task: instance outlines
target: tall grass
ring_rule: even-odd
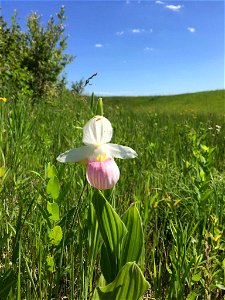
[[[137,159],[117,162],[121,172],[121,177],[114,191],[106,196],[112,199],[118,212],[121,216],[132,203],[136,203],[142,218],[145,237],[145,258],[142,264],[146,277],[152,286],[145,299],[222,299],[225,288],[224,265],[224,254],[225,246],[224,235],[225,213],[224,209],[225,171],[225,133],[223,91],[166,97],[161,97],[126,99],[104,99],[104,114],[112,122],[114,130],[113,142],[131,146],[139,154]],[[96,258],[88,243],[90,224],[88,211],[93,190],[86,182],[84,166],[77,164],[60,165],[56,161],[56,157],[66,150],[81,145],[82,135],[82,127],[91,116],[89,97],[76,98],[65,92],[63,97],[52,102],[39,103],[33,108],[27,98],[11,99],[5,103],[0,103],[0,189],[1,193],[0,212],[0,299],[4,299],[4,295],[8,293],[8,299],[91,299],[94,288],[99,279],[99,254],[96,248]],[[60,192],[56,200],[59,207],[59,221],[50,219],[46,204],[52,200],[47,191],[49,163],[55,166],[60,185]],[[58,245],[51,244],[48,231],[56,225],[60,225],[64,236]],[[92,273],[89,268],[93,259],[97,260]]]

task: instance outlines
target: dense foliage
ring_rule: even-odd
[[[42,23],[40,16],[34,12],[27,18],[26,29],[24,32],[17,21],[16,13],[12,17],[10,26],[4,21],[3,16],[0,16],[0,86],[6,96],[10,96],[9,93],[26,94],[31,95],[33,100],[37,100],[46,97],[55,96],[64,84],[63,77],[61,75],[66,65],[72,61],[72,56],[64,53],[67,45],[67,39],[64,33],[65,29],[64,20],[65,22],[64,7],[57,13],[57,22],[52,16],[48,21],[45,27]]]

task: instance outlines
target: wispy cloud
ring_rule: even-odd
[[[170,10],[174,11],[175,12],[179,12],[182,7],[182,5],[166,5],[165,7]]]
[[[132,31],[130,32],[134,33],[138,33],[136,34],[146,32],[146,30],[145,29],[135,28],[130,30]]]
[[[197,30],[193,27],[187,27],[187,30],[192,33],[193,33]]]
[[[161,5],[166,8],[170,10],[175,12],[179,12],[180,10],[183,6],[184,5],[177,4],[179,5],[174,5],[172,4],[168,5],[167,6],[165,2],[158,0],[156,0],[155,3]]]
[[[151,47],[146,47],[145,46],[144,51],[152,51],[155,50]]]
[[[144,33],[148,34],[149,33],[153,33],[153,29],[152,28],[148,29],[138,28],[135,28],[125,31],[124,30],[118,31],[116,33],[117,36],[121,36],[129,33],[136,34]]]
[[[137,28],[133,29],[130,31],[133,33],[140,33],[141,31],[141,29]]]
[[[104,45],[99,43],[94,45],[96,46],[94,47],[98,48],[102,48],[103,46]]]
[[[120,36],[124,34],[124,31],[119,31],[115,33],[117,34],[116,35]]]

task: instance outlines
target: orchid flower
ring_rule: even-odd
[[[87,161],[86,178],[90,185],[98,189],[109,189],[115,186],[115,185],[119,179],[120,173],[119,169],[113,158],[118,158],[123,159],[130,158],[134,158],[138,155],[133,149],[129,147],[116,144],[109,143],[111,140],[113,132],[112,126],[109,120],[102,116],[96,116],[89,120],[83,128],[83,142],[85,146],[69,150],[59,155],[56,159],[60,162],[78,162]]]

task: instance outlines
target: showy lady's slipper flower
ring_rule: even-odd
[[[119,179],[120,173],[119,169],[113,158],[119,158],[123,159],[130,158],[134,158],[138,155],[133,149],[129,147],[116,144],[108,143],[111,141],[113,130],[111,124],[108,119],[102,116],[96,116],[89,120],[83,129],[83,142],[85,146],[69,150],[62,154],[57,157],[57,160],[61,162],[81,162],[86,160],[87,164],[86,177],[90,185],[98,189],[109,189],[115,186],[115,185]]]

